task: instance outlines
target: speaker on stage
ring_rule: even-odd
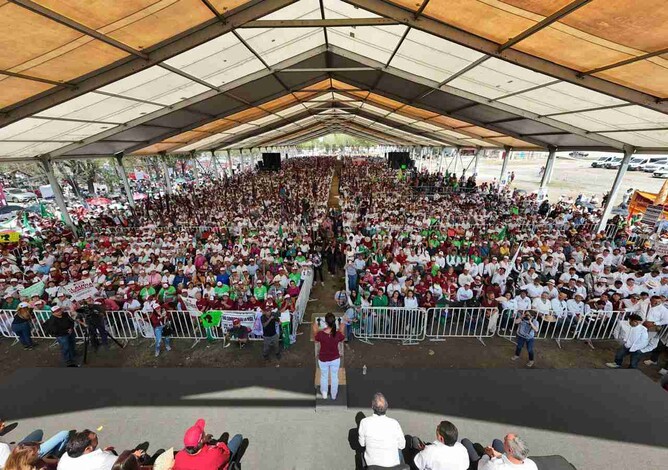
[[[269,171],[279,171],[281,167],[281,153],[262,153],[263,161],[263,169]]]

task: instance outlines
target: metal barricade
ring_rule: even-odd
[[[261,332],[261,328],[256,329],[256,320],[258,313],[253,311],[223,311],[219,324],[214,327],[210,328],[209,332],[214,339],[222,339],[224,346],[227,341],[227,332],[232,328],[234,319],[240,320],[240,324],[250,329],[248,339],[251,341],[260,341],[264,338]]]
[[[431,341],[444,341],[448,338],[465,337],[472,337],[477,339],[485,346],[484,338],[492,338],[496,332],[499,315],[499,310],[495,307],[483,307],[449,306],[447,307],[441,307],[431,308],[427,310],[427,326],[426,337]]]
[[[557,345],[561,348],[561,341],[572,340],[578,336],[581,327],[580,318],[576,315],[567,315],[559,316],[552,313],[547,315],[536,315],[536,311],[532,311],[532,315],[539,321],[539,328],[534,337],[536,339],[550,339],[556,341]],[[498,336],[511,342],[515,343],[514,339],[517,335],[517,331],[522,318],[527,311],[519,311],[508,309],[504,309],[501,313],[498,323]]]
[[[170,337],[172,339],[186,339],[193,340],[192,348],[202,340],[206,338],[206,332],[200,321],[198,316],[194,316],[190,313],[186,311],[170,310],[166,313],[172,327],[173,333]],[[141,312],[143,325],[140,325],[140,332],[144,338],[155,338],[153,327],[149,331],[146,327],[146,324],[151,325],[149,313]]]
[[[2,309],[0,312],[0,333],[3,337],[13,339],[15,344],[18,340],[17,336],[14,332],[11,327],[13,320],[15,312],[14,310]]]
[[[138,339],[138,331],[133,321],[131,313],[127,311],[119,310],[121,311],[105,311],[105,327],[108,333],[114,338],[118,340],[125,340],[126,342],[131,339]]]
[[[413,345],[425,339],[427,322],[427,311],[422,308],[380,307],[368,307],[362,309],[360,319],[353,331],[356,338],[365,343],[372,344],[369,340],[401,340],[403,345]]]
[[[610,312],[612,311],[592,311],[579,317],[577,332],[578,332],[578,339],[585,341],[594,350],[592,340],[614,340],[619,334],[619,322],[623,320],[625,312],[621,311]]]
[[[313,285],[314,273],[313,269],[308,269],[307,275],[302,278],[302,282],[297,300],[296,299],[295,310],[294,314],[298,319],[297,325],[302,323],[304,314],[310,297],[310,293]]]

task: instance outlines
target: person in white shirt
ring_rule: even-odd
[[[615,357],[615,362],[605,364],[610,368],[621,368],[625,357],[630,354],[630,363],[629,368],[633,369],[637,368],[643,350],[649,343],[648,331],[646,327],[641,324],[642,320],[641,316],[637,314],[631,314],[628,318],[629,328],[625,338],[624,343],[617,351]]]
[[[358,441],[361,447],[365,448],[364,455],[366,466],[377,465],[383,467],[392,467],[400,464],[402,459],[400,451],[405,447],[406,439],[399,423],[395,420],[386,416],[388,402],[382,393],[376,393],[373,398],[372,403],[373,415],[361,420],[358,430]]]
[[[421,450],[413,459],[415,467],[419,470],[467,470],[469,467],[469,459],[467,450],[462,444],[458,442],[458,431],[455,425],[448,421],[442,421],[436,429],[436,439],[433,443],[426,445],[422,444],[420,447]]]
[[[473,297],[473,292],[471,288],[470,287],[470,283],[469,285],[468,283],[458,289],[456,293],[456,300],[459,302],[463,302],[471,300]]]
[[[506,435],[503,442],[497,439],[493,441],[492,446],[485,447],[483,454],[479,454],[476,448],[481,446],[474,446],[469,439],[463,439],[462,443],[468,452],[472,467],[477,461],[477,470],[513,470],[517,469],[528,470],[538,470],[536,465],[532,460],[528,458],[529,450],[525,442],[517,435],[513,433]]]
[[[567,314],[567,294],[564,292],[559,292],[558,298],[552,299],[551,302],[551,309],[554,313],[555,317],[559,319],[565,317]]]
[[[76,433],[70,440],[67,445],[67,451],[61,458],[58,463],[57,470],[111,470],[117,458],[114,454],[107,450],[98,449],[98,439],[97,434],[87,429],[83,431]]]
[[[532,309],[536,311],[540,315],[549,315],[551,308],[551,303],[548,297],[547,292],[543,292],[539,297],[534,299],[532,303]]]
[[[514,301],[515,305],[517,311],[523,311],[531,309],[531,299],[527,295],[526,288],[522,287],[520,291],[519,295],[515,297]]]
[[[474,277],[469,274],[468,269],[464,268],[462,273],[458,276],[458,285],[462,287],[467,284],[469,285],[473,283],[474,279]]]
[[[666,349],[666,340],[659,337],[663,327],[668,324],[668,308],[663,304],[662,299],[658,296],[654,296],[650,299],[651,305],[647,312],[646,320],[643,324],[648,330],[649,343],[647,347],[643,349],[643,352],[651,352],[650,358],[644,361],[644,365],[657,365],[659,357],[662,351]]]
[[[527,293],[530,298],[533,299],[540,297],[543,292],[543,287],[540,283],[540,279],[539,278],[535,278],[532,284],[527,284],[526,289]]]

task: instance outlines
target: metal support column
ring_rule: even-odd
[[[615,203],[616,198],[624,176],[627,170],[630,160],[635,152],[636,148],[625,144],[624,149],[624,156],[621,163],[606,202],[597,231],[598,232],[605,230],[610,215]]]
[[[135,207],[135,203],[133,197],[133,193],[130,187],[126,171],[122,162],[123,154],[118,154],[113,156],[116,163],[117,172],[123,184],[127,200],[129,205],[133,208]]]
[[[505,182],[507,176],[507,172],[508,162],[510,158],[512,151],[512,147],[506,146],[505,148],[502,165],[499,181],[500,184]]]
[[[191,162],[193,169],[193,177],[195,181],[199,180],[199,176],[198,163],[197,153],[195,151],[191,151]]]
[[[444,159],[444,155],[446,150],[445,148],[441,148],[441,151],[439,156],[438,173],[440,174],[442,171],[443,163]]]
[[[224,151],[227,153],[228,171],[228,176],[232,176],[234,175],[234,171],[232,165],[231,151],[229,150]]]
[[[452,155],[454,166],[452,169],[451,173],[456,175],[457,171],[457,162],[459,158],[459,148],[455,148],[455,149]]]
[[[476,176],[478,175],[479,163],[480,157],[484,154],[485,150],[481,148],[482,149],[478,149],[475,155],[474,160],[474,164],[473,175]]]
[[[53,192],[57,204],[60,210],[65,223],[74,233],[76,233],[76,229],[67,210],[67,206],[64,199],[61,186],[59,184],[54,172],[53,166],[50,160],[41,160],[42,167],[47,176],[48,180]]]
[[[164,155],[161,155],[160,158],[166,189],[166,193],[170,195],[172,194],[172,190],[171,181],[169,174],[168,167]]]
[[[556,154],[557,148],[550,145],[549,149],[549,153],[540,184],[541,189],[545,188],[549,183],[551,179],[553,169],[556,158]]]

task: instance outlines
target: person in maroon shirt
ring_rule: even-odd
[[[318,354],[318,362],[321,374],[320,379],[321,392],[323,399],[327,399],[328,393],[328,386],[331,387],[331,399],[335,401],[338,393],[338,371],[340,364],[339,343],[345,340],[344,332],[345,330],[345,322],[339,320],[339,329],[336,328],[336,319],[333,313],[326,313],[325,320],[325,327],[320,331],[320,321],[313,322],[312,329],[314,340],[320,344],[320,350]],[[331,374],[331,386],[330,383],[330,372]]]
[[[211,435],[205,433],[205,420],[199,419],[195,424],[187,430],[184,436],[184,448],[176,454],[173,470],[227,470],[231,461],[243,442],[243,436],[237,434],[227,443],[214,440]]]

